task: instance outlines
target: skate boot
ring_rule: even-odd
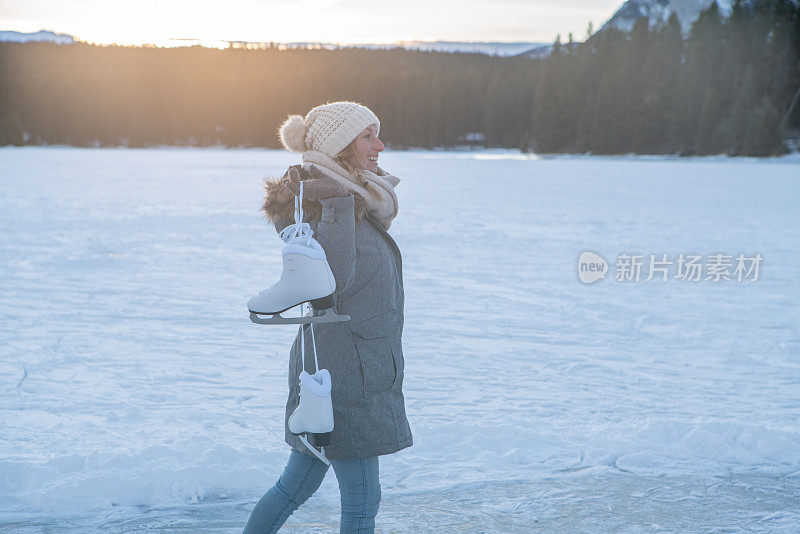
[[[291,433],[298,436],[305,446],[322,461],[329,465],[329,461],[315,448],[329,445],[331,433],[334,427],[333,412],[331,396],[332,382],[328,369],[318,369],[314,375],[310,375],[304,369],[299,376],[300,384],[300,403],[288,419],[288,428]]]
[[[282,252],[283,266],[281,278],[277,283],[249,299],[247,304],[251,319],[254,323],[265,324],[299,324],[348,321],[350,317],[346,315],[337,315],[331,310],[335,302],[333,296],[336,289],[335,279],[326,258],[324,249],[313,237],[313,231],[308,223],[303,222],[302,201],[302,182],[299,197],[295,197],[295,224],[287,226],[280,234],[281,239],[286,243]],[[279,313],[309,301],[314,311],[324,311],[324,313],[298,317],[283,317]],[[272,315],[268,318],[263,318],[258,315]]]
[[[278,314],[305,302],[310,302],[314,310],[323,310],[333,307],[333,294],[336,288],[334,278],[321,245],[312,236],[307,239],[303,235],[302,239],[295,239],[287,243],[282,251],[283,267],[281,278],[276,284],[254,296],[248,300],[248,308],[250,312],[258,314]]]

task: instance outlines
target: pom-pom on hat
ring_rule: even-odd
[[[304,118],[299,115],[292,115],[288,117],[281,127],[279,132],[283,146],[293,152],[301,153],[307,150],[316,150],[332,158],[348,146],[353,139],[367,127],[375,124],[380,131],[380,122],[376,115],[368,108],[360,104],[352,102],[335,102],[326,104],[313,108]]]

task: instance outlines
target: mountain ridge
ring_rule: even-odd
[[[48,30],[42,30],[32,33],[27,33],[7,30],[5,31],[0,31],[0,41],[9,42],[53,42],[57,44],[71,44],[76,41],[74,37],[68,34],[58,33]]]
[[[351,48],[385,49],[398,47],[412,50],[447,52],[479,53],[491,56],[513,56],[525,51],[538,47],[547,46],[547,43],[522,41],[514,42],[486,41],[430,41],[414,40],[412,41],[399,41],[395,43],[365,43],[343,44],[305,41],[301,42],[272,43],[287,48],[323,48],[328,49]],[[48,30],[42,30],[32,33],[26,33],[14,31],[0,31],[0,42],[54,42],[58,44],[71,44],[80,40],[71,35],[58,33]],[[232,41],[213,41],[216,48],[231,46],[245,47],[255,45],[269,46],[270,42]],[[204,45],[203,41],[196,39],[172,39],[172,41],[179,42],[184,46]]]

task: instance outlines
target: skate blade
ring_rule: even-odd
[[[274,324],[309,324],[343,322],[351,320],[350,315],[339,315],[333,312],[332,309],[327,309],[321,315],[297,317],[282,317],[279,312],[268,317],[262,317],[254,312],[250,312],[250,318],[253,323],[269,325]]]
[[[315,447],[310,444],[305,435],[298,435],[299,440],[321,461],[327,465],[330,465],[330,461],[326,458],[324,454]]]

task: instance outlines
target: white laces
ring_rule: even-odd
[[[313,238],[313,231],[309,223],[303,222],[302,198],[303,192],[303,183],[301,180],[300,185],[300,193],[299,197],[295,197],[295,223],[287,226],[279,233],[279,237],[286,243],[300,243],[305,240],[305,246],[310,246]],[[271,284],[266,289],[262,290],[259,294],[267,293],[275,284]]]
[[[313,235],[313,231],[309,223],[303,222],[303,211],[302,207],[303,189],[303,181],[300,182],[299,196],[295,197],[295,224],[289,225],[282,230],[279,235],[282,240],[287,243],[293,243],[305,240],[305,246],[311,246]]]
[[[313,231],[308,223],[303,222],[302,197],[303,199],[303,182],[300,180],[299,196],[295,197],[295,224],[287,226],[280,234],[280,237],[287,243],[300,241],[306,239],[306,246],[310,246],[313,239]],[[305,371],[305,338],[303,325],[300,326],[301,348],[301,354],[302,370]],[[315,364],[315,369],[319,370],[314,333],[313,322],[310,326],[312,341],[312,346]],[[308,315],[311,314],[311,305],[303,302],[300,306],[300,312],[301,316],[306,316],[305,310],[308,309]]]

